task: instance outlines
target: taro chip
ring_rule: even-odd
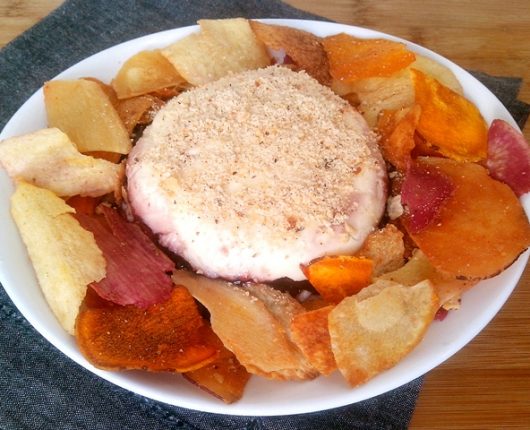
[[[424,281],[412,287],[386,281],[379,281],[382,285],[373,284],[373,292],[371,286],[362,291],[366,294],[348,297],[333,309],[329,315],[329,329],[332,348],[338,368],[350,385],[355,386],[362,384],[381,372],[394,366],[410,352],[421,340],[439,308],[439,304],[432,284],[428,281]]]
[[[216,359],[218,352],[218,347],[202,335],[200,330],[204,323],[193,298],[184,287],[175,287],[167,301],[142,309],[132,305],[122,306],[111,304],[104,306],[99,305],[94,307],[87,306],[87,302],[79,314],[76,323],[76,340],[83,355],[96,367],[109,370],[139,369],[153,371],[187,372],[204,366]]]
[[[304,273],[311,284],[319,293],[324,299],[330,303],[338,303],[344,298],[356,293],[371,283],[373,268],[373,262],[366,258],[350,256],[327,256],[316,260],[306,266],[301,267]]]
[[[322,42],[330,63],[330,73],[334,79],[351,82],[365,78],[376,77],[388,77],[410,65],[415,60],[415,56],[404,44],[384,39],[361,39],[342,33],[324,38]]]
[[[435,79],[417,70],[412,70],[416,97],[416,103],[420,105],[422,109],[417,131],[426,139],[427,143],[445,156],[460,161],[476,162],[486,158],[487,152],[487,125],[476,106],[459,94],[441,84]]]
[[[291,325],[291,331],[293,340],[313,366],[323,375],[329,375],[337,368],[331,347],[331,344],[328,327],[328,316],[335,306],[327,306],[321,308],[296,315],[293,319]]]

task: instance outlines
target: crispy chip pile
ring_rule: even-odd
[[[111,303],[105,306],[91,306],[87,301],[76,322],[76,339],[81,352],[91,363],[100,368],[109,370],[138,369],[153,371],[166,371],[185,372],[199,368],[211,362],[217,357],[218,347],[202,335],[200,330],[204,323],[189,292],[184,287],[175,287],[167,301],[153,305],[146,309],[141,309],[135,306],[119,306]]]

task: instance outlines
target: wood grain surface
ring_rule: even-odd
[[[410,427],[412,429],[530,429],[530,271],[528,267],[514,293],[494,320],[468,345],[445,363],[427,374]],[[465,68],[502,76],[521,77],[523,82],[519,98],[530,104],[530,0],[435,1],[405,0],[392,1],[386,0],[287,0],[289,4],[339,22],[380,30],[416,42],[441,54]],[[0,47],[4,45],[38,21],[63,2],[59,0],[0,0]],[[524,129],[525,136],[530,140],[530,121]]]

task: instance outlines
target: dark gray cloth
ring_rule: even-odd
[[[317,413],[284,417],[232,417],[192,411],[164,404],[130,393],[99,378],[74,363],[45,341],[18,312],[4,291],[0,288],[0,390],[2,397],[0,404],[0,429],[7,429],[183,429],[401,429],[407,427],[421,386],[421,378],[391,392],[357,404]],[[30,95],[47,80],[82,59],[114,44],[153,32],[193,24],[200,18],[223,18],[241,16],[249,18],[318,18],[274,0],[236,0],[181,1],[145,0],[91,1],[71,0],[0,51],[0,129]],[[528,105],[515,100],[521,80],[500,78],[479,74],[479,78],[492,87],[522,125],[528,116]]]

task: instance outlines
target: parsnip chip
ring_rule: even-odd
[[[153,51],[142,51],[128,59],[122,66],[113,80],[112,85],[119,99],[123,99],[138,96],[169,87],[179,87],[183,86],[187,83],[163,54],[159,50]]]
[[[377,276],[382,273],[397,269],[404,264],[405,247],[403,238],[403,234],[394,224],[387,224],[384,228],[377,230],[369,235],[361,248],[355,254],[372,260],[373,264],[373,275]]]
[[[124,172],[124,166],[81,154],[65,133],[56,128],[41,130],[28,134],[7,139],[0,143],[0,162],[12,178],[19,179],[50,190],[60,196],[68,196],[79,195],[96,197],[112,192],[117,193],[120,189]]]
[[[49,126],[58,128],[67,134],[77,147],[80,152],[103,151],[127,154],[131,148],[131,142],[124,126],[110,99],[98,83],[87,79],[80,79],[76,80],[57,80],[47,82],[44,86],[45,103]]]
[[[434,220],[422,229],[415,229],[413,221],[408,213],[401,217],[403,224],[416,244],[425,254],[433,266],[439,270],[453,275],[470,279],[481,279],[496,275],[510,265],[530,244],[530,224],[518,198],[508,186],[491,178],[486,169],[476,163],[463,163],[444,158],[430,157],[420,157],[415,160],[415,164],[425,172],[432,172],[432,176],[443,175],[452,186],[453,190],[434,215]],[[425,178],[430,178],[426,173]]]
[[[185,80],[194,85],[202,85],[230,74],[263,67],[270,65],[270,59],[263,44],[257,40],[247,20],[242,18],[214,20],[199,20],[200,32],[192,34],[178,41],[162,50],[162,54],[170,61],[179,73]]]
[[[402,267],[394,271],[382,275],[378,278],[399,283],[408,286],[412,286],[426,279],[430,281],[433,285],[440,302],[443,307],[447,305],[453,307],[452,303],[461,296],[461,294],[475,285],[478,281],[466,280],[459,280],[454,276],[441,272],[434,268],[425,255],[421,250],[416,249],[409,261]]]
[[[373,263],[370,259],[351,256],[328,256],[317,259],[306,266],[302,266],[302,270],[311,284],[320,294],[325,300],[331,303],[338,303],[344,298],[356,293],[371,283],[373,270]]]
[[[255,21],[250,21],[251,27],[259,40],[270,49],[277,50],[284,50],[293,62],[297,70],[304,70],[323,85],[329,86],[331,82],[331,77],[329,73],[329,65],[326,53],[321,43],[321,39],[311,33],[290,27],[266,24]]]
[[[212,362],[218,355],[218,347],[201,332],[204,322],[190,293],[183,287],[175,287],[168,301],[155,304],[144,310],[132,305],[124,306],[114,305],[91,307],[87,301],[76,321],[76,340],[81,352],[96,367],[109,370],[138,369],[153,371],[167,371],[184,372],[194,370]]]
[[[212,328],[222,341],[226,348],[232,351],[240,362],[249,372],[273,379],[289,380],[296,379],[309,379],[317,376],[317,372],[306,364],[306,360],[296,346],[290,341],[285,329],[275,316],[270,312],[264,303],[244,288],[219,280],[214,280],[184,271],[176,271],[173,276],[173,281],[178,285],[185,285],[194,297],[210,311]]]
[[[74,209],[68,206],[65,202],[50,191],[20,181],[11,199],[11,212],[27,249],[44,296],[51,309],[64,329],[70,334],[74,334],[74,324],[88,285],[105,277],[106,263],[91,233],[82,228],[72,215]]]
[[[292,338],[313,367],[319,371],[323,375],[329,375],[337,368],[332,350],[328,327],[328,316],[335,306],[327,306],[319,309],[310,311],[296,315],[293,319],[291,325]]]
[[[205,326],[202,330],[207,332],[207,338],[211,344],[215,345],[219,351],[219,355],[214,361],[207,365],[198,369],[183,374],[184,377],[204,390],[219,398],[228,404],[232,403],[238,400],[242,397],[244,389],[250,377],[250,375],[242,365],[238,361],[234,354],[225,347],[209,326]]]
[[[379,280],[384,284],[374,295],[347,297],[329,313],[329,329],[332,348],[338,368],[351,386],[356,386],[369,380],[379,373],[394,366],[412,350],[421,340],[439,308],[439,303],[432,285],[428,280],[411,287]]]

